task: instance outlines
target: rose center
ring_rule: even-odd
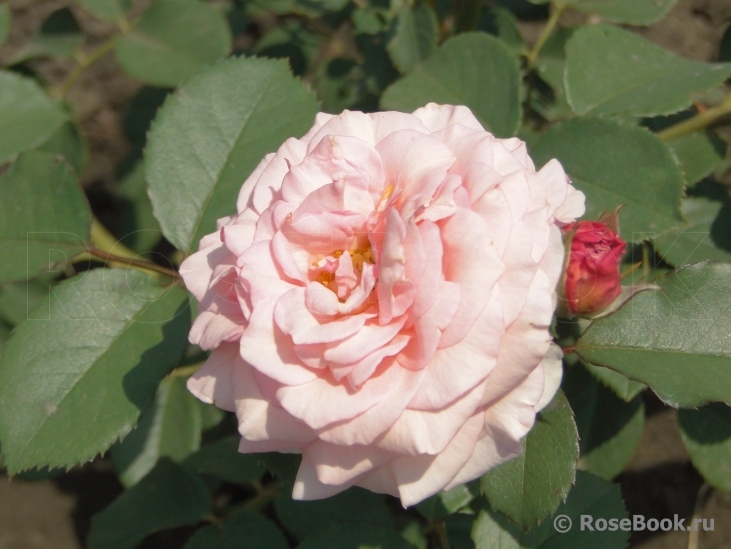
[[[365,264],[375,264],[375,258],[369,243],[368,244],[363,246],[355,247],[347,252],[340,250],[336,250],[319,260],[311,262],[310,273],[310,280],[317,282],[334,292],[342,302],[360,282]]]

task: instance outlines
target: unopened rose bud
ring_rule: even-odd
[[[562,228],[570,245],[569,256],[566,269],[563,292],[565,300],[564,307],[571,316],[593,317],[600,314],[612,304],[622,293],[620,281],[620,260],[627,244],[609,227],[616,227],[616,219],[607,223],[599,221],[581,221],[567,225]]]

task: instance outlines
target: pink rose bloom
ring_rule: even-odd
[[[410,114],[396,112],[319,114],[313,128],[301,139],[288,139],[276,153],[267,155],[244,184],[238,198],[236,215],[219,220],[217,231],[201,239],[200,250],[182,264],[180,273],[201,306],[189,340],[213,352],[204,366],[189,380],[188,387],[199,399],[238,414],[241,452],[301,452],[302,458],[292,497],[307,500],[328,497],[354,485],[399,497],[404,507],[471,480],[522,452],[520,440],[532,427],[536,414],[554,395],[561,379],[561,354],[549,334],[564,257],[560,226],[573,221],[584,212],[584,195],[571,187],[560,164],[553,160],[537,173],[522,141],[498,139],[484,130],[468,108],[430,104]]]

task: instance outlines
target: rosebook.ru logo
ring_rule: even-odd
[[[602,518],[595,518],[590,515],[580,515],[580,531],[595,531],[642,531],[646,530],[653,531],[699,531],[701,527],[705,531],[714,531],[716,521],[712,518],[708,519],[694,518],[690,519],[680,518],[676,513],[672,519],[668,518],[660,519],[652,518],[646,520],[643,515],[634,515],[630,518],[612,518],[608,519]],[[566,515],[559,515],[554,518],[554,527],[559,534],[569,532],[573,526],[573,520]]]

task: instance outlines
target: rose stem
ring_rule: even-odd
[[[77,63],[76,67],[72,70],[63,82],[56,88],[52,90],[51,95],[62,100],[66,98],[67,94],[86,69],[114,48],[118,37],[116,34],[110,38],[88,54],[79,51],[73,56]],[[128,34],[132,31],[133,27],[126,17],[122,16],[117,22],[122,35]]]
[[[441,549],[451,549],[444,520],[440,520],[432,524],[432,529],[436,534],[440,543]]]
[[[568,5],[563,2],[553,2],[552,4],[553,8],[550,16],[545,26],[542,30],[536,42],[530,51],[526,54],[527,66],[528,71],[534,69],[540,52],[543,47],[555,28],[561,15],[567,9]]]
[[[161,266],[149,261],[136,259],[141,255],[121,244],[95,217],[92,222],[91,235],[91,244],[85,252],[73,258],[72,262],[77,263],[81,261],[97,258],[109,263],[113,266],[131,267],[153,275],[163,274],[172,277],[177,282],[181,282],[180,275],[174,270]]]
[[[656,134],[659,138],[666,142],[680,138],[705,129],[714,123],[722,117],[731,113],[731,94],[728,94],[721,104],[703,111],[688,119],[673,125],[661,131]]]

